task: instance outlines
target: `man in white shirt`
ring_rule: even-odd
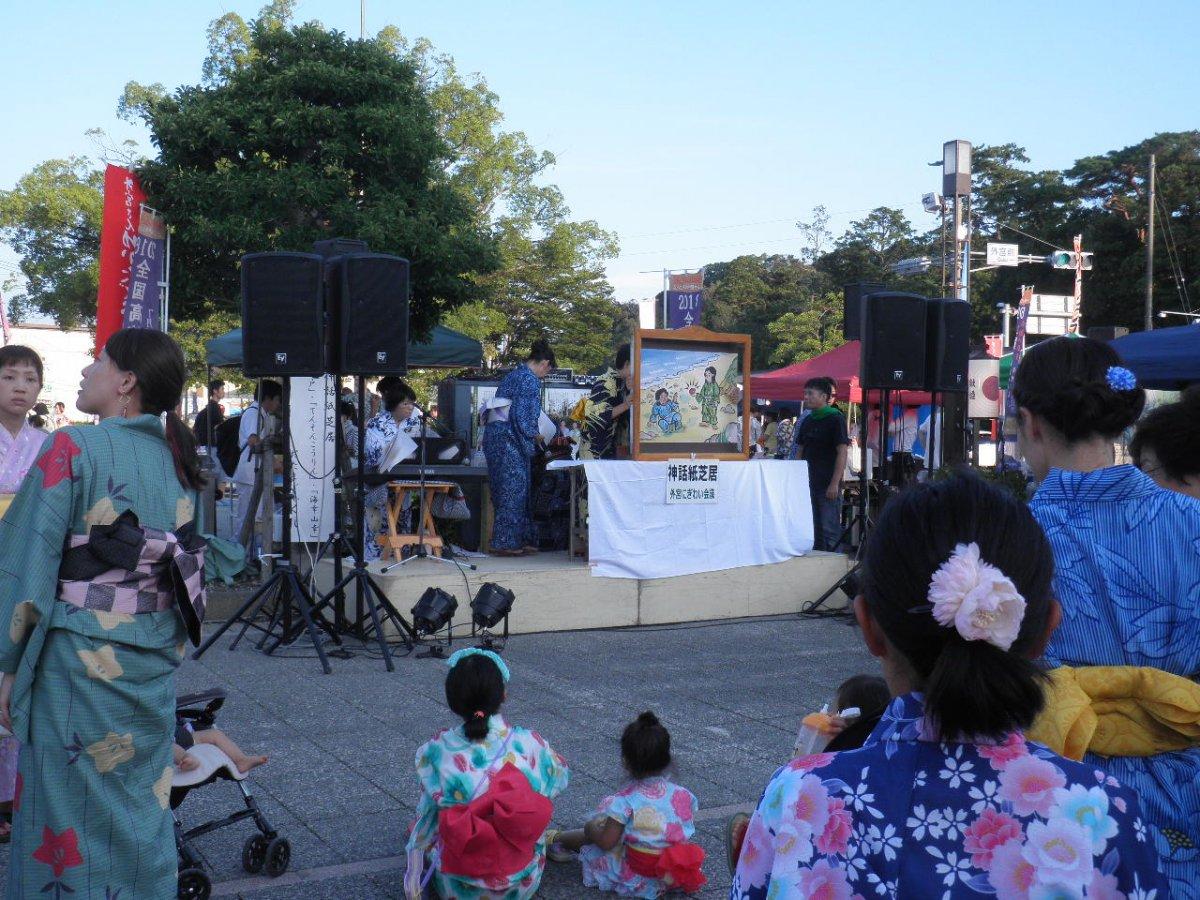
[[[251,514],[250,504],[256,479],[256,473],[261,457],[257,451],[263,441],[269,439],[274,432],[275,416],[282,403],[282,387],[277,381],[265,380],[260,383],[259,399],[250,405],[242,414],[240,418],[238,445],[241,450],[234,476],[238,497],[238,509],[234,535],[241,536],[246,517]],[[264,473],[265,478],[261,495],[259,509],[268,506],[275,473]]]

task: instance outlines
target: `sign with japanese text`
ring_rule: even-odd
[[[700,292],[703,288],[703,271],[699,271],[694,273],[671,273],[668,277],[668,290],[678,292]]]
[[[718,503],[719,463],[715,460],[698,460],[681,459],[667,461],[666,496],[666,504],[714,504]]]
[[[123,304],[130,291],[132,257],[137,245],[141,209],[145,199],[135,174],[120,166],[108,165],[105,172],[103,211],[100,244],[96,329],[95,333],[97,353],[102,349],[110,336],[123,327]]]
[[[141,206],[138,232],[131,258],[129,284],[122,310],[122,327],[161,329],[164,250],[166,230],[163,218],[149,207]]]
[[[683,292],[671,290],[667,292],[667,311],[668,315],[667,328],[672,329],[679,329],[699,324],[703,305],[703,294],[700,290]]]
[[[1000,382],[1000,359],[970,359],[968,378],[968,418],[999,418],[1002,413]]]
[[[1019,266],[1019,248],[1017,244],[987,242],[986,247],[986,266]]]
[[[291,377],[289,420],[289,431],[292,444],[292,474],[295,498],[295,506],[292,522],[292,540],[311,543],[324,541],[334,530],[334,507],[333,476],[337,463],[336,432],[336,379],[329,375],[317,378]]]

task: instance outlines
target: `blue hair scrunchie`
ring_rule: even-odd
[[[510,670],[503,659],[493,651],[477,647],[462,648],[454,653],[447,659],[447,666],[452,669],[464,658],[474,655],[481,655],[491,660],[498,668],[505,684],[509,683],[511,676]]]
[[[1109,366],[1106,372],[1106,382],[1110,389],[1119,392],[1128,392],[1137,388],[1137,379],[1133,372],[1123,366]]]

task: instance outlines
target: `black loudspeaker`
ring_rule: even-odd
[[[357,239],[333,238],[314,242],[313,246],[314,252],[326,258],[334,257],[352,253],[369,253],[369,247],[367,242]]]
[[[926,345],[927,349],[925,389],[930,392],[949,393],[965,393],[968,387],[969,352],[971,313],[969,302],[953,298],[938,298],[928,300],[927,314]]]
[[[861,386],[870,389],[923,390],[925,385],[926,359],[927,298],[909,293],[884,292],[868,294],[864,297],[861,346]]]
[[[322,286],[322,258],[314,254],[287,252],[265,252],[243,256],[241,270],[243,369],[245,375],[252,377],[277,376],[317,376],[325,373],[325,310]]]
[[[848,340],[861,340],[862,298],[869,294],[887,290],[882,283],[860,282],[844,285],[843,292],[844,303],[843,308],[843,339]]]
[[[329,260],[329,283],[334,326],[331,330],[333,349],[331,370],[340,374],[369,375],[406,374],[407,368],[409,309],[409,261],[385,254],[352,253]]]

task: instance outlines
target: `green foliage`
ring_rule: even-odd
[[[829,291],[819,296],[807,296],[800,299],[800,309],[786,313],[768,324],[767,329],[775,344],[769,362],[772,367],[781,367],[812,358],[842,345],[843,299],[840,292]]]
[[[138,107],[160,152],[140,170],[151,203],[165,211],[174,229],[173,266],[187,278],[175,277],[171,303],[178,318],[197,318],[210,303],[213,309],[235,309],[239,292],[238,262],[244,253],[268,250],[309,250],[314,240],[342,235],[367,240],[373,251],[401,255],[412,262],[411,324],[415,334],[427,333],[443,310],[480,296],[477,277],[499,264],[492,238],[445,173],[453,153],[438,133],[435,115],[414,68],[376,41],[351,41],[314,23],[287,28],[288,3],[275,3],[244,30],[228,15],[209,29],[213,44],[204,87],[185,87]]]
[[[241,326],[240,315],[236,312],[209,303],[204,305],[199,315],[191,319],[173,321],[170,333],[183,350],[187,362],[190,383],[202,384],[208,381],[205,344],[209,340]],[[235,385],[238,390],[246,391],[252,389],[253,380],[242,377],[239,370],[232,368],[222,368],[217,375]]]
[[[37,312],[50,314],[61,327],[68,328],[94,323],[97,288],[99,237],[103,206],[103,175],[83,157],[43,161],[21,178],[12,190],[0,192],[0,237],[21,255],[20,268],[27,282],[24,291],[11,297],[11,312],[15,321]]]
[[[776,349],[780,339],[791,340],[786,333],[795,320],[783,318],[806,313],[812,307],[814,298],[823,298],[832,288],[827,276],[792,256],[770,256],[741,256],[727,263],[706,267],[705,304],[701,322],[707,327],[718,332],[748,333],[752,339],[752,368],[758,370],[773,365],[773,359],[787,358],[789,353],[799,352],[797,343],[777,356]]]

